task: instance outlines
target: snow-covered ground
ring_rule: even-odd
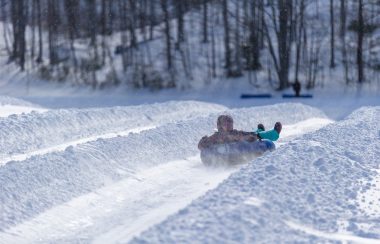
[[[201,164],[196,144],[201,136],[212,133],[217,115],[221,113],[231,114],[235,118],[236,128],[251,130],[259,121],[269,126],[279,119],[284,123],[284,136],[278,144],[282,147],[299,135],[309,131],[313,131],[332,122],[320,110],[299,104],[279,104],[270,106],[234,109],[196,102],[174,102],[167,104],[143,105],[133,111],[134,107],[119,108],[121,113],[125,110],[129,111],[128,118],[132,120],[160,109],[150,120],[142,120],[138,123],[130,123],[130,130],[146,129],[134,133],[85,141],[71,145],[63,151],[53,149],[20,161],[3,161],[4,166],[0,167],[1,197],[0,239],[6,242],[24,242],[97,241],[102,244],[105,240],[125,242],[150,226],[163,220],[169,215],[184,207],[193,200],[216,186],[239,168],[215,169],[207,169]],[[103,120],[98,118],[92,119],[87,113],[112,115],[113,108],[82,112],[88,116],[78,116],[79,110],[49,111],[42,114],[31,113],[22,116],[30,119],[31,128],[36,128],[32,123],[36,116],[53,114],[43,118],[55,118],[47,121],[55,121],[44,126],[70,128],[62,118],[77,118],[76,122],[81,126],[91,121]],[[20,143],[30,144],[28,153],[44,150],[46,146],[51,149],[51,143],[41,143],[36,149],[34,141],[27,138],[24,142],[20,136]],[[92,136],[105,128],[104,124],[92,125]],[[77,131],[67,133],[53,138],[66,138],[70,141]],[[55,141],[57,147],[64,148],[60,143],[66,145],[67,141]],[[15,123],[10,116],[11,120],[5,120],[4,126]],[[39,135],[46,140],[48,133]],[[115,131],[120,127],[110,125]]]
[[[107,138],[130,133],[150,128],[178,120],[185,120],[204,116],[210,113],[226,110],[224,106],[195,102],[167,102],[169,103],[123,107],[116,107],[101,109],[85,109],[53,110],[43,113],[32,112],[20,115],[12,115],[5,118],[0,118],[0,125],[2,129],[0,131],[0,162],[26,158],[33,155],[40,154],[51,151],[55,151],[59,148],[64,149],[70,145],[74,145],[101,138]]]
[[[168,102],[119,107],[111,106],[131,102],[127,100],[113,100],[103,108],[93,104],[92,108],[76,108],[54,109],[67,106],[59,100],[48,101],[45,97],[38,101],[42,106],[11,97],[0,97],[0,127],[0,213],[0,243],[75,243],[176,242],[267,242],[286,241],[327,242],[340,241],[377,243],[380,238],[380,187],[379,160],[380,146],[379,107],[363,107],[363,105],[380,105],[375,96],[344,97],[333,104],[327,93],[314,100],[292,100],[285,104],[282,99],[262,100],[236,100],[233,93],[201,99],[207,102],[192,101],[190,95],[182,100],[180,96]],[[207,168],[202,165],[196,145],[202,136],[214,132],[217,115],[225,113],[232,115],[237,129],[252,130],[259,123],[264,123],[268,129],[277,121],[283,121],[284,128],[275,152],[264,155],[247,165],[227,168]],[[344,119],[340,119],[357,107],[362,107]],[[161,101],[157,97],[147,101]],[[56,106],[43,107],[50,103]],[[91,104],[90,98],[83,98]]]
[[[299,78],[303,86],[301,93],[313,93],[313,99],[282,99],[282,93],[294,93],[291,89],[276,91],[272,87],[275,79],[268,51],[262,50],[261,59],[264,69],[239,78],[225,79],[223,27],[214,16],[219,10],[211,7],[214,17],[213,31],[216,37],[216,78],[210,77],[211,49],[201,43],[201,12],[194,10],[186,14],[187,45],[191,77],[186,77],[179,51],[174,53],[178,85],[176,89],[157,91],[133,90],[124,83],[132,80],[131,73],[122,72],[121,58],[115,56],[115,66],[122,83],[119,87],[96,89],[76,83],[75,79],[68,78],[68,82],[44,81],[37,74],[37,67],[26,61],[26,72],[21,72],[17,64],[9,62],[4,39],[0,36],[0,243],[123,243],[131,241],[137,243],[224,243],[333,242],[380,243],[380,144],[379,111],[380,75],[366,68],[367,83],[359,87],[355,85],[356,69],[349,69],[351,84],[346,86],[341,63],[334,70],[327,67],[329,34],[320,36],[322,69],[318,69],[315,89],[306,91],[306,73],[301,72]],[[268,129],[277,121],[285,123],[281,138],[276,144],[278,150],[252,161],[249,165],[227,168],[207,168],[202,165],[196,145],[202,136],[213,132],[217,116],[223,113],[232,114],[237,129],[252,130],[259,123],[264,123]],[[165,77],[166,66],[163,57],[164,43],[156,39],[139,50],[151,53],[154,69]],[[272,93],[271,99],[239,99],[242,93]],[[120,32],[106,39],[111,51],[120,43]],[[78,58],[85,57],[90,53],[78,40],[76,44]],[[328,13],[329,1],[315,1],[324,13]],[[97,71],[98,81],[106,81],[107,69]],[[326,26],[315,26],[310,18],[310,26],[326,31]],[[48,46],[47,33],[43,32],[44,46]],[[161,28],[156,28],[155,37],[162,35]],[[329,14],[321,14],[327,24]],[[48,52],[44,52],[44,62],[48,62]],[[308,6],[308,11],[316,10],[313,4]],[[6,24],[1,23],[0,34]],[[27,39],[32,30],[27,28]],[[290,70],[290,81],[295,72]],[[137,30],[137,40],[142,38]],[[354,33],[346,33],[356,39]],[[337,51],[337,60],[342,59]]]
[[[22,100],[10,97],[0,96],[0,117],[7,117],[10,115],[29,113],[33,111],[38,112],[44,112],[48,110],[46,109],[45,109],[35,104],[30,103]]]
[[[267,154],[242,168],[217,187],[162,223],[145,232],[131,243],[218,243],[222,242],[241,243],[263,243],[290,242],[311,242],[320,243],[324,242],[345,241],[360,243],[380,243],[380,213],[379,176],[378,172],[380,147],[380,107],[364,107],[350,114],[345,120],[330,124],[315,132],[308,133],[281,147],[271,154]]]

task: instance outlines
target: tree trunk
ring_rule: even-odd
[[[241,76],[242,74],[241,54],[240,47],[240,5],[238,0],[235,4],[236,4],[236,11],[235,15],[236,17],[235,36],[235,61],[236,67],[234,71],[234,76]]]
[[[27,11],[28,6],[26,5],[25,0],[18,0],[19,4],[19,13],[18,11],[19,19],[19,46],[19,59],[21,70],[24,71],[25,69],[25,63],[26,45],[25,33],[26,29],[27,16],[28,9]]]
[[[223,14],[224,32],[224,36],[225,56],[225,67],[227,71],[227,76],[231,76],[232,75],[231,64],[231,58],[230,39],[230,34],[228,16],[228,0],[224,0],[222,1],[223,7]]]
[[[149,39],[152,40],[153,40],[154,30],[154,28],[156,20],[155,17],[156,19],[155,12],[155,1],[149,1],[150,9],[149,20],[150,18]]]
[[[11,12],[13,28],[13,45],[12,54],[9,60],[16,60],[20,66],[22,71],[25,69],[25,62],[26,42],[25,37],[26,23],[26,19],[27,7],[25,4],[24,0],[15,0],[11,2]]]
[[[358,31],[357,56],[358,78],[358,82],[359,84],[363,83],[365,78],[364,75],[363,53],[363,47],[364,31],[364,27],[363,8],[363,0],[359,0],[358,13]]]
[[[39,45],[39,51],[38,56],[36,60],[37,63],[42,63],[43,61],[42,57],[43,55],[43,48],[42,31],[42,21],[41,0],[36,0],[37,2],[37,15],[38,27]]]
[[[259,26],[260,20],[261,22],[260,8],[256,1],[252,1],[251,6],[251,19],[249,23],[250,23],[250,35],[249,37],[250,41],[250,45],[249,45],[251,48],[252,54],[248,55],[252,57],[248,59],[252,60],[249,64],[249,68],[253,70],[257,70],[261,68],[260,59],[260,47],[259,32],[260,34]]]
[[[333,0],[330,0],[330,24],[331,28],[330,43],[330,68],[335,68],[335,31],[334,25],[335,27],[334,18],[334,11]]]
[[[7,11],[8,9],[6,7],[7,3],[6,0],[1,0],[0,5],[1,3],[1,13],[3,17],[3,36],[5,44],[5,47],[9,56],[11,56],[11,54],[12,52],[10,47],[9,47],[7,31],[7,20],[8,22],[7,13],[8,13]]]
[[[346,0],[340,0],[340,29],[339,34],[341,38],[345,37],[346,29],[347,10],[346,5]]]
[[[12,50],[12,54],[10,58],[11,61],[17,59],[19,52],[19,28],[19,22],[18,16],[19,10],[18,10],[20,6],[19,5],[19,1],[13,0],[15,1],[11,1],[11,20],[13,28],[13,39]]]
[[[177,41],[178,45],[184,41],[185,40],[184,25],[184,10],[183,1],[175,1],[176,6],[177,24]]]
[[[36,17],[36,2],[37,1],[33,0],[32,3],[31,21],[32,36],[31,47],[31,56],[32,62],[33,62],[35,55],[35,35]]]
[[[78,5],[76,0],[66,0],[65,2],[65,6],[66,14],[68,21],[68,28],[67,28],[69,36],[70,42],[71,55],[72,55],[74,66],[75,72],[77,69],[77,62],[76,57],[75,46],[74,46],[77,28],[77,27]]]
[[[130,39],[131,41],[130,46],[134,48],[138,47],[137,46],[137,39],[135,31],[136,27],[136,3],[134,0],[130,0],[129,2],[130,12],[130,17],[128,23],[129,21],[129,28],[131,39]]]
[[[203,43],[208,43],[208,7],[207,0],[203,0]]]
[[[164,19],[165,29],[164,29],[166,41],[166,47],[167,65],[167,70],[170,71],[172,70],[172,63],[171,44],[170,26],[169,19],[168,4],[167,0],[161,0],[161,4],[162,10],[164,14]]]
[[[107,9],[106,0],[102,0],[101,4],[102,8],[101,17],[101,25],[102,43],[102,57],[101,62],[103,67],[105,65],[106,53],[106,45],[107,27]]]
[[[303,33],[304,31],[304,16],[305,4],[304,0],[301,0],[299,12],[300,18],[299,17],[298,30],[296,44],[296,58],[295,77],[296,82],[298,79],[299,70],[300,62],[301,50]]]
[[[57,23],[56,21],[57,17],[55,5],[55,0],[48,0],[48,19],[47,21],[49,22],[48,29],[48,39],[49,53],[49,57],[50,65],[54,65],[57,63],[57,59],[56,54],[57,54],[56,49],[56,39]]]
[[[290,36],[289,19],[290,8],[292,7],[292,0],[279,0],[279,31],[278,35],[279,61],[280,66],[279,75],[280,84],[279,89],[281,90],[287,88],[289,85],[289,71],[290,53],[291,49]]]
[[[339,34],[341,42],[342,61],[344,66],[344,71],[346,84],[350,83],[349,82],[348,73],[348,65],[346,43],[345,36],[346,38],[346,25],[347,13],[346,0],[340,0],[340,29]]]
[[[124,72],[127,71],[128,63],[126,51],[127,43],[127,34],[126,32],[128,28],[127,23],[127,19],[126,14],[127,16],[127,11],[126,2],[123,0],[118,0],[118,5],[120,20],[119,22],[120,26],[119,26],[121,33],[120,35],[121,39],[121,45],[122,51],[121,53],[123,70]]]

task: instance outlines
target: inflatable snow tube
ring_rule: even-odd
[[[266,140],[260,140],[262,141],[248,142],[237,142],[225,144],[221,144],[215,145],[205,149],[201,150],[201,154],[200,154],[202,162],[207,166],[232,165],[234,165],[248,162],[268,151],[272,151],[275,150],[275,145],[272,141]]]

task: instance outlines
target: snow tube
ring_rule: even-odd
[[[293,94],[283,94],[282,97],[285,98],[313,98],[313,95],[311,94],[301,94],[298,96],[297,96]]]
[[[272,141],[266,140],[260,140],[262,141],[248,142],[238,142],[223,144],[214,145],[205,149],[201,150],[201,154],[200,154],[202,162],[207,166],[230,165],[245,163],[252,160],[266,152],[275,150],[275,145]]]

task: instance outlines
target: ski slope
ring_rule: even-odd
[[[146,105],[123,107],[117,107],[97,109],[68,109],[52,110],[42,113],[34,112],[18,115],[12,115],[5,118],[0,118],[0,155],[0,164],[6,163],[7,161],[25,159],[31,156],[53,151],[59,148],[63,149],[70,145],[75,145],[100,138],[108,138],[117,135],[124,135],[134,131],[138,131],[178,120],[184,120],[207,115],[213,112],[219,112],[227,109],[226,107],[218,105],[199,102],[168,102],[160,104]]]
[[[312,243],[322,243],[339,241],[354,243],[380,243],[380,197],[379,190],[380,116],[380,107],[364,107],[352,113],[346,119],[328,125],[318,131],[306,134],[293,140],[270,154],[265,155],[240,169],[216,188],[192,203],[160,224],[153,227],[131,242],[136,243],[218,243],[222,242],[239,243],[275,243],[279,241],[289,243],[297,242]]]
[[[21,243],[38,242],[100,242],[125,242],[154,224],[158,223],[185,206],[195,199],[216,186],[239,168],[217,169],[207,169],[201,164],[196,146],[198,141],[203,135],[212,133],[217,115],[221,113],[228,113],[234,117],[238,129],[251,130],[259,121],[269,126],[279,119],[284,123],[284,138],[279,142],[280,148],[301,134],[318,129],[332,122],[320,110],[299,104],[280,104],[268,106],[225,110],[226,108],[209,104],[174,102],[167,112],[163,111],[155,113],[155,120],[138,120],[141,116],[157,110],[154,106],[170,107],[168,104],[145,105],[133,110],[133,107],[120,108],[121,111],[135,111],[123,116],[130,118],[129,128],[123,128],[138,131],[117,136],[118,125],[87,123],[99,117],[77,116],[82,112],[89,113],[88,110],[79,110],[49,111],[42,114],[50,118],[54,117],[56,123],[46,123],[55,128],[66,125],[65,118],[76,118],[75,122],[81,125],[91,125],[93,129],[83,129],[93,133],[82,134],[84,139],[88,136],[95,139],[71,145],[61,151],[62,147],[56,150],[51,149],[48,141],[53,141],[57,147],[74,139],[75,129],[65,133],[62,129],[51,138],[45,138],[43,133],[33,121],[38,114],[33,113],[22,116],[24,121],[27,117],[32,118],[31,128],[36,128],[35,133],[47,142],[37,146],[33,145],[35,141],[29,139],[19,142],[26,144],[27,152],[43,150],[45,145],[52,150],[43,153],[32,155],[19,161],[4,162],[0,169],[0,184],[2,188],[0,195],[1,206],[0,227],[0,239],[6,243],[13,242]],[[97,115],[116,114],[113,109],[98,109],[89,111]],[[96,138],[98,132],[102,135],[116,132],[115,137],[111,136]],[[22,132],[31,137],[28,132]]]
[[[42,113],[47,111],[47,109],[41,107],[35,104],[30,103],[23,100],[6,96],[0,96],[0,117],[7,117],[11,115],[16,115],[28,113],[32,112],[36,112]]]

